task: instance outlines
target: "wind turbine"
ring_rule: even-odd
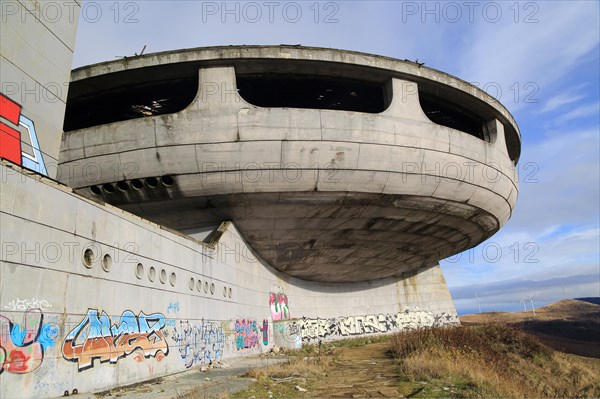
[[[525,298],[523,296],[520,301],[521,304],[522,302],[524,309],[525,313],[527,309],[526,308]]]
[[[533,300],[536,295],[537,294],[533,294],[530,298],[530,300],[532,308],[533,315],[534,317],[536,316],[535,309],[534,307]]]
[[[480,299],[477,294],[477,292],[475,292],[475,302],[477,303],[479,311],[480,314],[481,312]]]

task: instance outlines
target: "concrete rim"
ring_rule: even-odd
[[[507,133],[513,133],[518,141],[519,145],[516,163],[520,155],[521,134],[513,115],[496,99],[483,90],[468,82],[447,73],[425,66],[421,66],[411,61],[356,51],[318,47],[285,45],[234,45],[230,46],[222,46],[202,47],[174,50],[152,53],[93,64],[73,69],[71,76],[71,83],[108,74],[149,67],[180,63],[216,61],[243,59],[280,59],[329,62],[355,65],[386,70],[402,75],[409,79],[424,80],[434,85],[448,86],[482,102],[491,107],[498,113],[498,119],[506,125]]]

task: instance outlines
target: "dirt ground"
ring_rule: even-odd
[[[399,363],[393,356],[390,350],[390,337],[379,337],[373,342],[355,342],[355,344],[331,343],[328,349],[324,350],[322,355],[314,355],[294,360],[286,367],[276,367],[265,370],[258,370],[257,382],[248,389],[236,393],[228,398],[235,399],[290,398],[437,398],[460,397],[461,387],[454,381],[439,380],[419,381],[411,381],[401,376]]]
[[[398,362],[389,354],[389,341],[371,344],[363,347],[345,347],[339,348],[339,353],[334,357],[333,366],[320,382],[318,388],[309,394],[309,397],[338,398],[371,397],[402,397],[397,389],[399,378]]]

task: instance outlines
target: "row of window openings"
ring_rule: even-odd
[[[209,290],[212,296],[215,292],[215,284],[204,281],[191,277],[189,281],[189,288],[192,292],[195,289],[199,292],[209,293]],[[84,250],[83,259],[83,263],[86,268],[91,269],[94,263],[95,255],[94,251],[90,247]],[[110,271],[113,263],[110,254],[104,254],[100,261],[102,269],[106,272]],[[145,270],[143,263],[137,263],[135,270],[135,275],[140,280],[144,278]],[[148,270],[147,277],[150,282],[155,282],[157,275],[157,271],[152,265]],[[167,273],[165,269],[161,269],[158,277],[160,282],[164,285],[167,281]],[[232,297],[232,288],[223,286],[223,297],[230,298]],[[169,276],[168,280],[171,286],[175,286],[176,282],[176,275],[173,271]]]
[[[174,184],[174,178],[170,175],[166,175],[159,177],[150,177],[143,179],[133,179],[129,181],[124,180],[114,183],[106,183],[100,186],[96,185],[89,187],[92,194],[99,196],[103,194],[110,195],[118,191],[125,193],[132,190],[137,191],[143,190],[144,188],[155,189],[161,185],[168,188]]]

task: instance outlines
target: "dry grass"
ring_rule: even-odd
[[[332,358],[324,356],[319,358],[312,358],[305,360],[301,357],[297,357],[286,363],[260,368],[253,369],[248,372],[246,376],[258,379],[268,377],[274,380],[280,380],[292,377],[306,378],[310,376],[317,376],[324,375],[329,367],[331,366]]]
[[[461,392],[461,396],[484,397],[570,397],[600,397],[600,368],[597,362],[590,362],[577,357],[556,352],[540,343],[537,338],[512,328],[497,324],[477,326],[467,326],[439,329],[425,329],[397,334],[392,340],[392,352],[400,361],[402,372],[411,380],[455,379],[470,388]]]
[[[333,360],[331,356],[325,355],[312,357],[302,356],[305,354],[301,352],[297,356],[293,356],[288,362],[274,365],[263,368],[252,369],[246,373],[245,377],[255,378],[256,382],[251,388],[231,395],[233,399],[253,397],[258,398],[292,398],[306,396],[295,388],[297,386],[312,391],[317,383],[326,375],[327,371],[331,369]]]

